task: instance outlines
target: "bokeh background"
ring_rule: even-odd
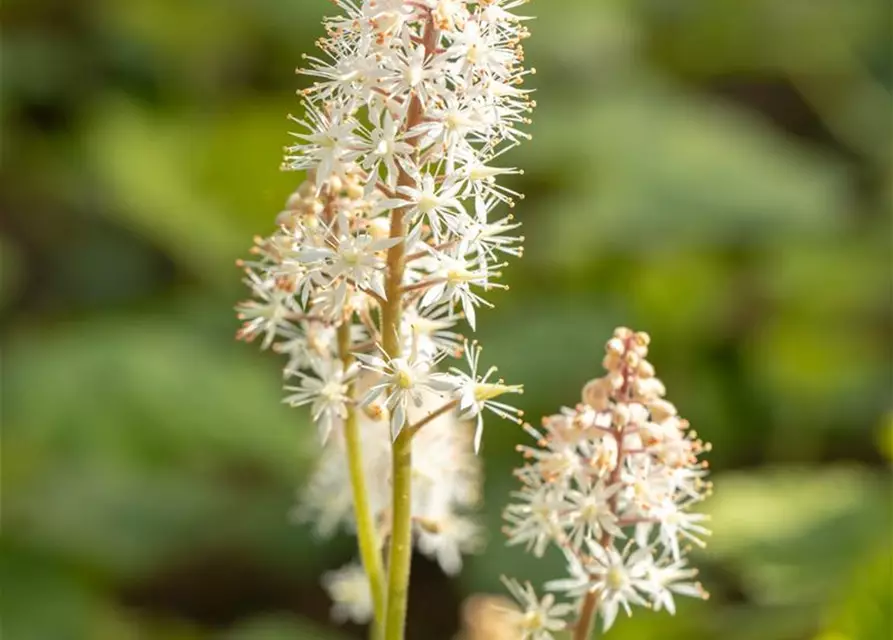
[[[713,442],[715,539],[698,558],[711,601],[684,603],[678,617],[643,612],[610,631],[616,640],[854,640],[891,638],[891,322],[891,117],[893,113],[893,21],[887,0],[538,0],[527,11],[538,16],[527,48],[539,105],[531,141],[509,159],[527,172],[511,184],[528,195],[516,212],[525,224],[528,254],[506,271],[512,290],[494,295],[497,309],[480,315],[480,337],[507,379],[527,385],[522,405],[532,419],[576,401],[582,382],[598,374],[602,343],[618,323],[651,332],[654,360],[673,400],[703,436]],[[323,0],[7,0],[3,6],[0,314],[3,334],[2,623],[6,640],[270,640],[363,637],[361,628],[331,626],[318,576],[353,557],[352,539],[319,542],[287,515],[319,449],[305,413],[280,405],[279,361],[232,339],[237,323],[230,308],[244,295],[235,261],[272,222],[300,175],[277,172],[290,112],[300,113],[294,68],[321,32],[320,16],[333,8]],[[448,580],[427,560],[415,558],[409,637],[437,640],[457,633],[462,600],[473,593],[499,593],[501,572],[540,581],[562,572],[556,557],[540,562],[504,546],[498,528],[522,434],[511,423],[491,422],[485,437],[487,552],[470,560],[458,580]]]

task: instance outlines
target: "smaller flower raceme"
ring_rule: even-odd
[[[712,485],[705,480],[708,465],[698,457],[710,447],[699,439],[673,405],[664,399],[665,389],[647,358],[649,336],[620,327],[608,342],[603,364],[608,373],[584,385],[581,404],[544,419],[541,431],[525,425],[537,445],[518,447],[528,462],[515,472],[522,486],[504,513],[508,543],[523,546],[538,557],[554,544],[566,555],[568,577],[547,583],[545,589],[568,597],[568,607],[555,603],[550,594],[539,600],[530,587],[511,581],[508,588],[524,610],[523,638],[546,640],[567,624],[566,615],[575,610],[581,617],[576,627],[588,629],[589,621],[582,618],[597,607],[605,631],[612,626],[621,608],[630,616],[633,605],[675,612],[675,595],[707,598],[707,594],[695,577],[698,571],[688,566],[686,556],[691,545],[702,547],[709,531],[704,525],[707,516],[696,511],[696,505],[711,493]]]

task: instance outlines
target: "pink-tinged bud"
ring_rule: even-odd
[[[614,332],[614,337],[622,341],[625,341],[631,338],[633,334],[632,330],[626,327],[617,327]]]
[[[608,341],[606,345],[606,352],[610,355],[621,356],[625,351],[625,346],[623,340],[617,337],[615,337]]]

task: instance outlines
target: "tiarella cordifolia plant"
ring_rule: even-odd
[[[304,510],[336,522],[348,519],[343,499],[349,483],[363,570],[332,573],[325,582],[339,603],[336,614],[362,618],[364,590],[356,588],[358,575],[368,580],[368,600],[378,628],[388,640],[403,636],[412,541],[438,558],[446,570],[458,568],[459,552],[475,546],[476,532],[461,515],[476,493],[477,463],[469,455],[448,452],[479,446],[484,408],[515,420],[520,413],[495,398],[520,389],[478,372],[479,347],[468,347],[453,328],[463,317],[474,329],[476,308],[489,305],[483,294],[496,287],[504,257],[521,255],[520,242],[512,216],[492,215],[499,204],[514,205],[515,193],[496,182],[497,177],[520,171],[499,165],[499,156],[529,136],[520,131],[533,104],[520,86],[526,74],[520,41],[528,35],[521,18],[512,12],[527,0],[334,0],[342,14],[325,21],[327,36],[318,42],[323,54],[302,71],[317,80],[304,94],[304,116],[292,118],[301,127],[296,144],[287,148],[285,168],[308,171],[308,180],[291,196],[272,236],[256,241],[253,260],[243,263],[255,298],[239,307],[244,323],[239,335],[287,355],[287,402],[309,406],[322,438],[330,448],[314,482],[339,504],[322,504],[321,493],[308,492]],[[436,370],[440,361],[465,350],[471,372]],[[381,553],[384,538],[389,538],[386,588]],[[460,421],[475,420],[474,435],[469,439]],[[346,472],[334,461],[338,451],[348,459]]]
[[[542,432],[527,425],[526,430],[537,440],[537,447],[519,446],[528,462],[515,473],[523,486],[504,513],[509,544],[521,544],[538,557],[551,545],[557,545],[567,558],[568,577],[545,584],[547,590],[564,594],[570,602],[556,603],[551,593],[539,599],[529,584],[522,586],[511,579],[505,582],[523,609],[516,617],[526,639],[545,640],[568,625],[568,615],[575,611],[576,621],[572,626],[575,640],[588,638],[596,610],[601,617],[604,631],[611,627],[621,607],[629,616],[632,604],[675,613],[674,595],[708,597],[685,558],[690,543],[702,547],[709,532],[702,524],[707,518],[694,509],[712,490],[705,478],[708,465],[697,457],[708,449],[664,397],[665,389],[647,358],[648,334],[619,327],[608,342],[603,364],[608,374],[584,385],[581,404],[544,419]]]

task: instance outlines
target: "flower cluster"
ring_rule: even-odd
[[[437,561],[445,573],[454,575],[462,568],[462,554],[476,552],[484,542],[483,531],[472,516],[481,499],[482,472],[480,458],[474,454],[472,446],[473,430],[453,412],[446,412],[429,420],[414,438],[412,464],[413,486],[413,518],[417,528],[417,549]],[[320,536],[327,537],[343,526],[349,529],[354,525],[353,500],[343,450],[343,438],[341,432],[334,432],[330,444],[325,450],[309,483],[301,492],[295,515],[301,520],[312,523]],[[385,403],[377,401],[365,406],[359,414],[364,471],[370,504],[382,539],[388,534],[391,493],[391,456],[388,413]],[[435,392],[422,392],[421,405],[408,407],[410,420],[417,421],[430,416],[443,401]],[[374,378],[365,374],[360,379],[361,388]],[[330,590],[334,600],[338,596]]]
[[[546,590],[562,593],[575,603],[573,610],[584,613],[597,607],[605,630],[611,627],[621,607],[629,616],[632,604],[675,613],[674,595],[706,597],[706,592],[694,579],[698,571],[688,567],[685,555],[691,545],[702,546],[709,532],[703,524],[707,517],[694,509],[712,490],[705,478],[708,464],[697,457],[708,449],[664,397],[665,389],[647,358],[649,335],[620,327],[608,342],[603,364],[608,373],[584,385],[581,404],[544,419],[542,431],[526,426],[538,445],[518,447],[528,462],[515,472],[522,485],[504,514],[509,544],[519,544],[538,557],[551,545],[558,545],[567,559],[568,578],[547,582]],[[551,631],[562,628],[565,609],[557,609],[551,600],[538,600],[531,590],[510,582],[512,592],[531,615],[525,636],[539,640],[551,638]]]
[[[305,92],[306,114],[295,119],[307,132],[296,134],[300,142],[288,148],[287,168],[314,170],[317,187],[333,176],[362,173],[365,194],[387,194],[372,205],[372,218],[396,208],[404,209],[408,223],[405,283],[414,287],[417,308],[429,309],[443,303],[460,308],[474,328],[476,307],[489,304],[481,294],[497,286],[502,255],[520,255],[522,238],[512,235],[518,225],[508,216],[492,220],[490,214],[500,202],[513,206],[516,193],[495,182],[498,175],[520,173],[517,169],[492,165],[497,158],[528,135],[519,130],[533,104],[519,86],[525,74],[519,41],[528,35],[508,9],[522,3],[517,0],[490,0],[486,2],[367,0],[359,6],[347,1],[337,2],[346,13],[327,22],[328,39],[320,41],[325,58],[311,58],[308,73],[319,81]]]
[[[373,520],[385,536],[390,532],[384,522],[394,511],[389,486],[395,475],[387,468],[392,442],[407,430],[413,438],[412,516],[416,541],[422,551],[436,556],[448,572],[459,568],[458,552],[472,548],[478,534],[458,513],[469,506],[478,469],[474,458],[457,451],[461,446],[478,451],[484,408],[520,423],[520,412],[495,398],[522,390],[493,377],[494,369],[478,373],[479,346],[469,347],[455,327],[464,320],[474,329],[477,308],[491,305],[484,296],[497,287],[506,256],[520,256],[522,239],[512,215],[493,215],[499,205],[513,206],[520,195],[497,182],[498,177],[521,172],[499,164],[500,155],[529,136],[520,130],[534,104],[520,84],[529,72],[523,66],[524,19],[512,12],[527,0],[333,0],[342,13],[325,21],[327,36],[318,42],[322,55],[308,58],[305,73],[316,82],[303,92],[303,115],[290,117],[301,127],[287,151],[283,168],[306,172],[306,179],[289,199],[271,236],[256,239],[252,259],[241,262],[253,298],[237,307],[243,324],[237,336],[285,355],[286,403],[308,407],[327,451],[313,482],[323,493],[309,492],[306,502],[319,508],[323,522],[350,520],[351,495],[367,484]],[[345,454],[354,462],[361,457],[365,480],[349,477],[342,459]],[[442,360],[465,353],[471,371],[439,367]],[[339,432],[358,422],[360,453]],[[476,421],[473,438],[468,433],[470,420]]]

